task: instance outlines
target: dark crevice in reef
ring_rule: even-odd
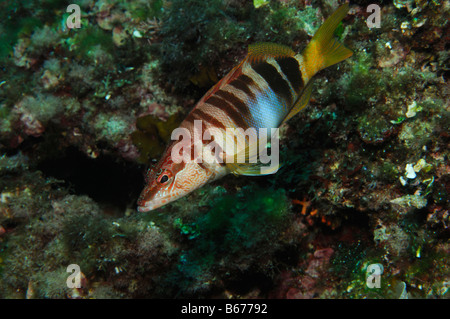
[[[62,180],[69,189],[76,194],[87,195],[103,206],[106,212],[116,215],[122,215],[127,207],[131,205],[135,205],[136,200],[144,184],[143,170],[142,166],[124,161],[118,161],[114,157],[107,155],[101,155],[95,159],[90,158],[80,151],[74,148],[67,148],[63,154],[57,158],[47,159],[39,163],[36,168],[41,171],[47,176]]]
[[[227,290],[231,291],[236,294],[245,295],[251,292],[256,286],[260,291],[263,296],[273,289],[273,280],[268,275],[260,273],[255,269],[250,269],[252,270],[247,271],[237,278],[233,280],[226,281]]]

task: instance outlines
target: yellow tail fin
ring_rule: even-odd
[[[327,67],[342,61],[351,56],[353,52],[337,41],[333,36],[334,32],[341,21],[347,14],[349,8],[348,4],[344,4],[335,11],[324,23],[318,30],[302,54],[305,60],[306,68],[309,78],[310,78],[319,71]]]

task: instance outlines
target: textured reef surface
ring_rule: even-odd
[[[136,212],[136,200],[144,184],[145,169],[160,157],[173,129],[177,127],[199,98],[246,55],[247,45],[257,42],[277,42],[301,51],[321,24],[344,0],[132,0],[76,0],[80,8],[80,28],[68,28],[67,21],[73,18],[65,0],[4,0],[0,7],[0,298],[450,298],[450,147],[449,64],[450,2],[434,0],[350,1],[350,12],[335,34],[355,54],[350,58],[317,74],[310,105],[281,128],[280,155],[283,166],[275,175],[257,177],[227,176],[149,214]],[[81,272],[81,288],[69,288],[67,266],[77,264]],[[366,9],[373,2],[381,9],[378,17]],[[380,25],[369,28],[367,22],[378,18]]]

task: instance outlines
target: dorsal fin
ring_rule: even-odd
[[[242,73],[242,66],[246,59],[244,59],[240,64],[236,66],[224,77],[218,82],[202,97],[200,101],[198,101],[197,105],[199,105],[206,101],[209,97],[219,90],[224,86],[229,83],[236,78]]]
[[[265,61],[267,58],[272,57],[278,58],[279,57],[286,57],[295,56],[295,52],[290,48],[286,46],[274,43],[258,43],[249,45],[247,57],[236,66],[223,78],[210,89],[202,98],[197,104],[199,105],[206,101],[209,97],[219,90],[224,86],[229,83],[242,74],[242,68],[245,63],[255,63]]]
[[[247,60],[249,63],[261,62],[266,60],[267,58],[272,57],[276,58],[283,57],[288,57],[295,56],[296,53],[289,47],[282,45],[274,43],[258,43],[249,45],[248,49],[248,53]]]

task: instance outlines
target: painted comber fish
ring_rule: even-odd
[[[260,136],[255,140],[241,132],[250,128],[267,130],[269,136],[273,136],[273,131],[295,115],[307,105],[310,99],[313,76],[322,69],[342,61],[351,56],[352,52],[334,38],[333,33],[348,11],[348,3],[338,8],[322,25],[301,54],[297,54],[288,47],[272,43],[250,44],[247,57],[204,95],[181,124],[179,128],[193,136],[200,136],[200,143],[194,139],[184,142],[188,151],[179,147],[181,141],[173,140],[166,149],[161,159],[154,168],[149,169],[146,178],[146,185],[138,201],[138,211],[145,212],[155,209],[182,197],[210,182],[230,173],[238,175],[255,175],[262,174],[262,162],[254,159],[254,151],[263,144],[267,146],[267,141]],[[278,167],[266,170],[264,174],[275,173]],[[246,159],[245,163],[235,160],[240,154]],[[210,132],[220,133],[224,138],[215,139],[216,135]],[[238,146],[226,142],[230,139],[236,141]],[[205,139],[207,130],[211,138]],[[243,139],[248,143],[238,144]]]

